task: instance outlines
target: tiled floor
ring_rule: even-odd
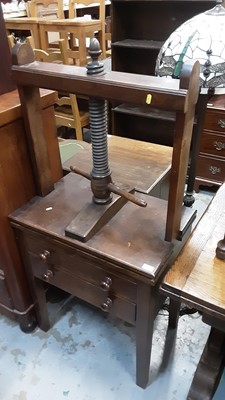
[[[161,311],[155,322],[150,378],[148,387],[144,390],[135,385],[135,328],[123,322],[106,315],[94,308],[75,299],[58,296],[49,303],[53,324],[52,328],[46,333],[37,328],[32,334],[24,334],[17,325],[4,317],[0,317],[0,400],[118,400],[185,400],[191,383],[192,377],[209,333],[209,327],[202,322],[199,314],[181,316],[177,331],[167,330],[168,316],[167,311]],[[211,197],[201,193],[198,197],[198,209],[202,212]],[[224,377],[214,400],[224,400],[225,386]]]

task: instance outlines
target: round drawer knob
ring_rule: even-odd
[[[110,277],[106,277],[100,284],[100,286],[103,291],[107,291],[109,290],[111,285],[112,285],[112,279]]]
[[[48,250],[44,250],[43,252],[39,254],[40,259],[44,262],[47,262],[49,257],[50,257],[50,252]]]
[[[42,279],[47,282],[49,282],[50,279],[53,278],[54,274],[52,270],[48,270],[43,274],[42,275]]]
[[[102,310],[102,311],[106,312],[110,312],[109,311],[111,307],[113,302],[112,301],[109,297],[108,297],[105,302],[103,302],[100,306]]]
[[[219,122],[217,122],[220,127],[224,129],[225,127],[225,120],[221,119],[219,120],[217,121]]]

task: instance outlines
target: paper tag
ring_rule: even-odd
[[[143,269],[148,272],[151,273],[153,273],[155,269],[156,268],[148,264],[144,263],[142,266],[142,270]]]
[[[150,105],[152,100],[152,95],[151,94],[147,94],[146,99],[146,104]]]

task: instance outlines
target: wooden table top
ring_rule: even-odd
[[[1,95],[0,98],[0,126],[2,126],[7,124],[21,117],[21,105],[19,95],[17,90],[15,90]],[[40,91],[41,95],[41,99],[42,105],[43,108],[47,108],[49,106],[54,104],[56,97],[56,92],[49,90],[45,89],[41,89]]]
[[[114,136],[108,135],[108,143],[109,163],[112,174],[112,180],[116,183],[125,183],[134,188],[138,191],[146,194],[150,193],[157,184],[167,178],[171,167],[172,151],[171,147],[165,146]],[[92,158],[91,145],[85,142],[77,141],[79,148],[75,155],[68,160],[63,164],[63,168],[69,170],[71,166],[75,166],[89,173],[92,169]]]
[[[220,260],[216,257],[215,252],[218,241],[223,239],[225,230],[225,184],[223,184],[216,194],[208,209],[193,232],[184,248],[165,277],[162,284],[161,291],[172,298],[180,300],[201,311],[219,318],[225,318],[225,261]]]
[[[146,208],[139,207],[129,202],[125,204],[119,212],[86,243],[65,236],[65,229],[86,205],[92,203],[92,194],[89,180],[73,173],[70,173],[54,185],[56,189],[43,198],[37,197],[33,199],[27,204],[11,214],[10,218],[13,222],[40,234],[45,235],[45,241],[48,237],[55,242],[72,246],[76,252],[80,251],[84,254],[89,254],[89,257],[94,257],[96,263],[100,264],[107,261],[117,269],[127,270],[131,274],[141,276],[154,284],[157,279],[167,266],[176,246],[182,246],[182,242],[179,241],[175,244],[164,240],[166,219],[167,202],[138,192],[137,196],[143,198],[148,204]]]

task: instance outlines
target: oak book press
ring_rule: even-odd
[[[183,198],[195,109],[199,91],[199,63],[184,66],[181,81],[119,72],[104,72],[103,64],[98,61],[99,51],[98,42],[92,40],[90,52],[92,59],[87,68],[55,64],[35,62],[33,52],[26,44],[16,45],[13,51],[12,76],[18,86],[36,183],[37,196],[9,216],[17,239],[34,302],[39,326],[45,331],[49,329],[49,323],[44,284],[49,283],[136,326],[136,383],[144,388],[148,383],[154,319],[163,300],[158,293],[159,282],[187,240],[195,213],[190,209],[183,206]],[[153,196],[135,192],[135,188],[115,183],[108,164],[107,143],[107,127],[105,99],[140,105],[147,105],[158,109],[176,111],[176,118],[168,200],[164,200]],[[74,166],[70,172],[54,185],[50,177],[48,156],[45,143],[40,103],[39,88],[43,88],[89,96],[93,165],[92,171],[82,171]]]

